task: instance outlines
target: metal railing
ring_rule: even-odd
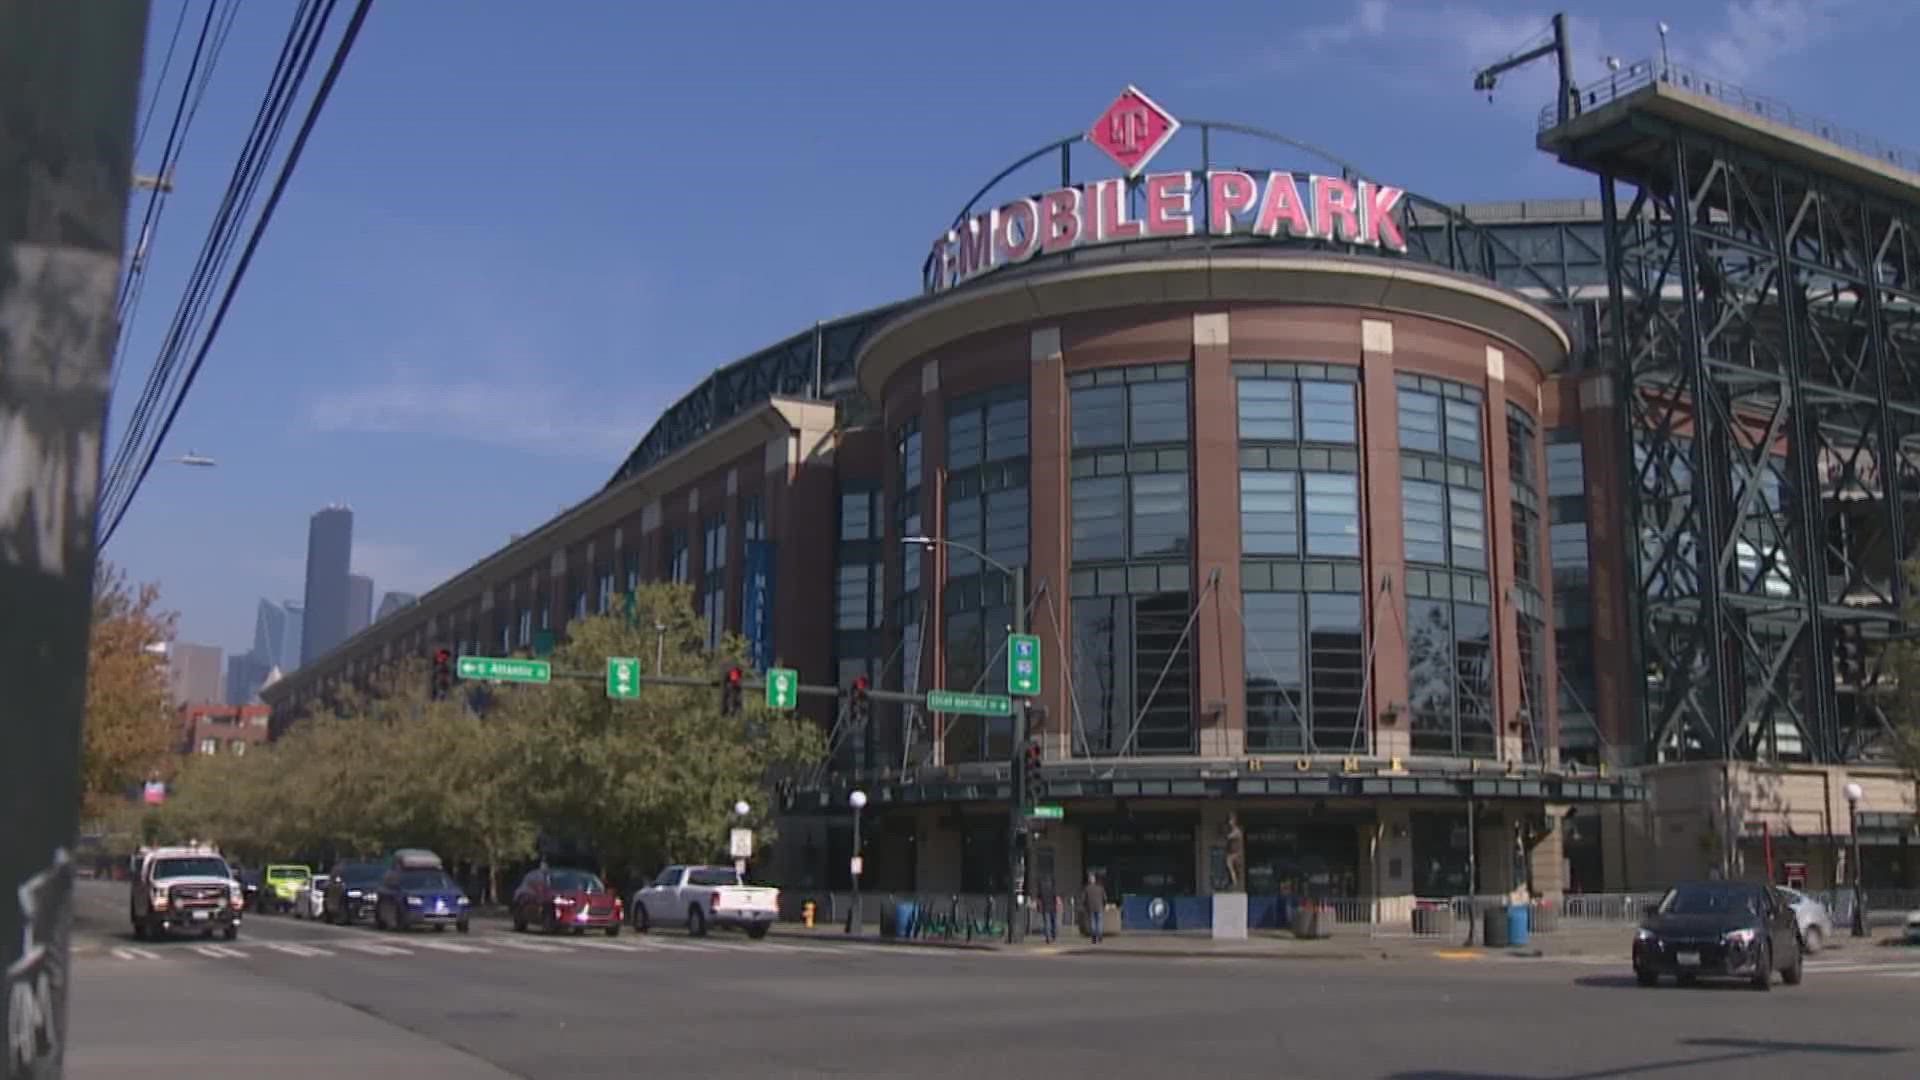
[[[1880,138],[1798,110],[1785,103],[1683,65],[1642,60],[1578,89],[1577,113],[1609,103],[1659,81],[1704,96],[1755,117],[1773,122],[1904,170],[1920,172],[1920,151],[1895,145]],[[1545,132],[1559,125],[1557,105],[1547,105],[1539,114],[1539,131]]]

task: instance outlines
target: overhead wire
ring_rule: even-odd
[[[162,94],[181,32],[184,27],[186,15],[191,6],[191,0],[182,0],[163,60],[154,87],[154,92],[136,132],[135,158],[143,147],[145,137]]]
[[[201,251],[186,289],[140,398],[135,404],[102,489],[102,520],[127,491],[135,462],[140,459],[150,419],[173,380],[185,342],[196,327],[209,289],[225,263],[219,253],[229,248],[223,240],[244,216],[248,177],[265,169],[262,140],[271,128],[270,117],[292,109],[290,78],[296,69],[292,60],[302,48],[317,49],[314,18],[320,14],[310,0],[302,0],[282,49],[269,86]]]
[[[156,434],[149,442],[137,471],[126,481],[99,541],[104,545],[114,534],[151,469],[216,338],[240,286],[359,35],[372,6],[372,0],[358,0],[264,204],[191,361],[180,379]],[[290,83],[293,89],[302,81],[336,0],[329,0],[319,14],[314,33]],[[210,233],[208,246],[221,253],[231,250],[232,236],[219,241]],[[249,193],[257,187],[261,175],[256,172],[248,183],[229,186],[229,197],[234,196],[237,185]],[[156,376],[162,367],[177,364],[179,355],[176,351],[156,362]],[[285,120],[284,112],[271,126],[270,146]],[[171,339],[184,342],[183,338],[170,334]],[[289,52],[283,48],[283,61]]]

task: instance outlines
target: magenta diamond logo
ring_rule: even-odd
[[[1086,135],[1087,140],[1102,150],[1121,166],[1129,179],[1136,177],[1176,133],[1180,125],[1177,119],[1136,87],[1129,85],[1099,117]]]

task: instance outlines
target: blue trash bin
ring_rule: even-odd
[[[1529,941],[1530,919],[1530,906],[1523,904],[1515,904],[1507,907],[1508,944],[1513,947],[1519,947],[1527,945]]]
[[[896,933],[899,938],[908,939],[914,937],[917,929],[917,904],[912,902],[901,902],[896,905],[895,914],[895,925]]]

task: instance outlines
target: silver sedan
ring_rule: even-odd
[[[1833,933],[1833,923],[1830,910],[1822,901],[1792,888],[1782,887],[1778,890],[1790,900],[1797,921],[1804,951],[1810,954],[1819,952]]]

